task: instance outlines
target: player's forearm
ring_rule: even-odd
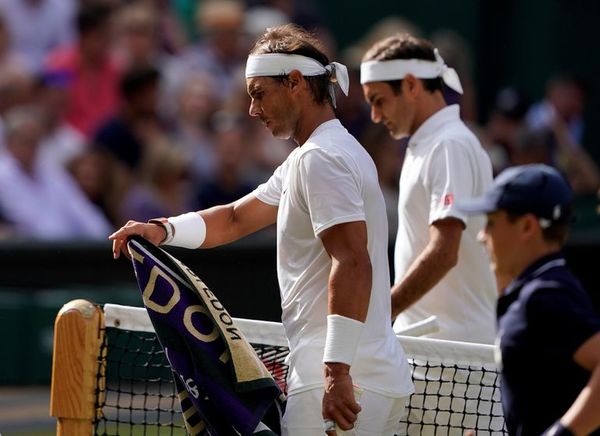
[[[572,431],[576,435],[586,435],[591,433],[600,427],[600,415],[598,412],[600,409],[600,366],[597,366],[592,373],[589,382],[579,395],[571,407],[561,419],[561,423]]]
[[[402,280],[392,287],[392,319],[394,319],[403,311],[419,300],[430,290],[456,265],[457,259],[456,254],[443,249],[439,249],[430,243],[417,259],[412,264],[405,275]]]
[[[259,230],[275,222],[276,218],[277,208],[262,203],[251,194],[250,194],[237,201],[226,205],[212,207],[199,212],[206,224],[206,236],[201,246],[203,248],[210,248],[232,242]]]
[[[342,260],[332,259],[332,267],[329,279],[329,302],[328,306],[329,314],[337,314],[363,322],[365,321],[367,315],[372,283],[372,269],[368,253],[354,255]]]

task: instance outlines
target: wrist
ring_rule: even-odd
[[[190,212],[177,216],[167,218],[167,223],[166,227],[171,226],[172,230],[172,237],[165,240],[162,244],[192,249],[199,248],[203,243],[206,236],[206,223],[200,214],[196,212]]]
[[[360,341],[364,327],[364,323],[357,320],[340,315],[334,314],[327,315],[327,332],[324,351],[323,363],[339,363],[346,364],[349,368],[352,364]]]
[[[342,375],[348,375],[350,372],[350,365],[344,363],[332,362],[324,362],[325,377],[334,377]]]
[[[172,239],[174,230],[172,224],[168,222],[168,218],[156,218],[148,221],[148,224],[153,224],[161,228],[164,232],[164,236],[158,244],[160,245],[169,243]]]

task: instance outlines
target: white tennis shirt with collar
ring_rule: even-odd
[[[282,304],[282,321],[290,344],[288,389],[290,395],[314,388],[323,386],[324,378],[322,361],[326,334],[326,319],[328,312],[328,281],[332,263],[319,236],[321,232],[337,224],[366,220],[368,235],[368,250],[372,265],[372,288],[365,327],[351,370],[354,383],[362,388],[395,398],[405,397],[414,391],[406,357],[391,328],[390,315],[390,290],[387,250],[388,240],[385,207],[374,163],[366,151],[347,131],[336,118],[321,124],[301,147],[296,148],[266,183],[259,186],[254,193],[259,200],[278,207],[277,228],[277,265]]]
[[[425,248],[429,241],[429,226],[437,221],[449,217],[459,219],[466,226],[461,237],[457,265],[448,272],[445,277],[419,300],[399,315],[394,324],[396,331],[435,314],[440,325],[440,332],[428,336],[435,338],[492,344],[495,336],[495,315],[496,287],[488,256],[482,244],[477,241],[477,235],[485,223],[485,216],[468,217],[456,209],[456,199],[482,196],[492,182],[492,169],[489,157],[475,136],[460,119],[458,105],[450,105],[437,112],[425,121],[412,136],[409,141],[401,174],[398,210],[399,218],[394,260],[396,283],[401,280],[410,266]]]

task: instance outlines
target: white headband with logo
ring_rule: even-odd
[[[346,66],[337,62],[333,62],[325,66],[316,60],[312,58],[300,55],[279,53],[250,55],[247,60],[245,74],[246,78],[272,76],[286,75],[294,70],[298,70],[305,76],[316,76],[331,73],[330,94],[335,108],[335,95],[333,87],[333,83],[337,83],[346,96],[348,95],[349,83],[349,78]]]
[[[417,78],[426,79],[441,77],[445,84],[452,89],[460,94],[464,92],[458,75],[454,69],[447,66],[436,48],[434,52],[436,60],[432,61],[417,59],[395,59],[380,61],[369,61],[361,63],[361,84],[373,82],[397,80],[403,79],[406,75],[410,74]]]

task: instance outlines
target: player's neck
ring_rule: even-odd
[[[425,92],[423,96],[419,99],[418,108],[415,114],[415,121],[412,134],[427,120],[436,113],[445,108],[447,105],[441,92],[437,91],[433,93]]]
[[[297,125],[296,131],[293,136],[294,141],[300,146],[304,144],[317,127],[326,122],[336,118],[333,108],[327,103],[320,105],[314,103],[305,106],[301,113]]]

